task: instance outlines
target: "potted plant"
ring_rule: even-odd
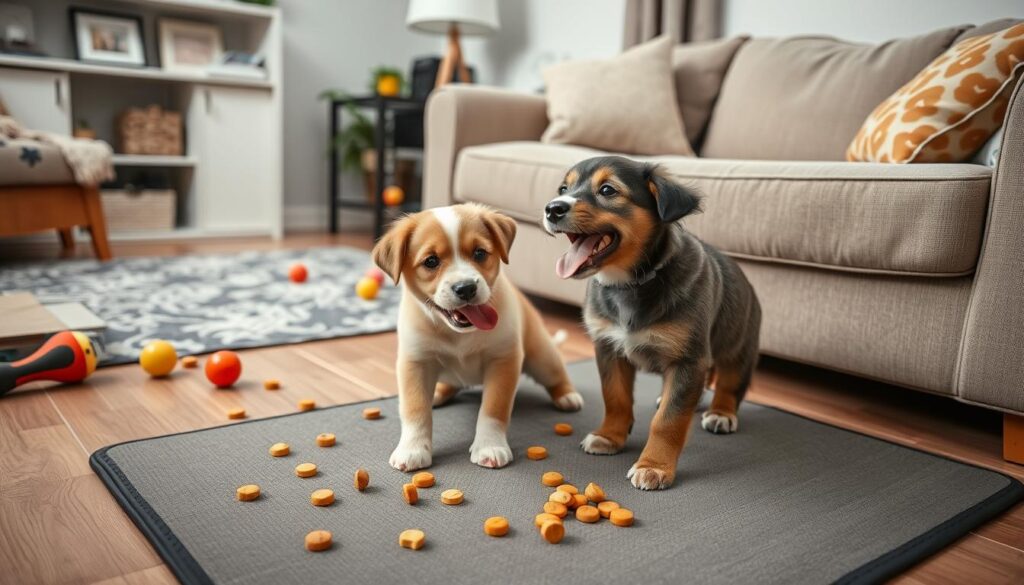
[[[383,66],[379,66],[371,71],[370,90],[381,96],[392,97],[400,95],[405,85],[404,77],[400,69],[391,67]]]

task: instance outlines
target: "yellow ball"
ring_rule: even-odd
[[[162,377],[168,375],[176,366],[178,357],[172,344],[163,340],[156,340],[147,344],[143,349],[140,355],[139,362],[142,368],[153,377]]]
[[[370,277],[363,277],[358,282],[356,286],[356,292],[358,296],[366,300],[371,300],[375,299],[379,291],[379,286],[380,286],[376,280]]]

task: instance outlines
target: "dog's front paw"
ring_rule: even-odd
[[[596,455],[612,455],[621,451],[624,446],[614,442],[610,439],[594,433],[589,433],[581,443],[581,447],[586,453]]]
[[[556,408],[562,411],[572,412],[581,410],[584,405],[583,397],[577,392],[573,391],[554,400],[554,404]]]
[[[470,448],[471,462],[485,468],[500,468],[509,464],[513,459],[513,453],[507,442],[503,444],[485,444],[478,442],[474,442]]]
[[[653,466],[642,464],[638,461],[630,469],[627,473],[627,478],[631,480],[632,485],[637,488],[643,490],[658,490],[665,489],[673,484],[675,471],[673,470],[664,469]]]
[[[738,427],[738,417],[734,414],[730,414],[711,412],[705,412],[702,416],[701,424],[703,429],[714,434],[730,434],[737,431]]]
[[[432,454],[430,448],[422,445],[407,445],[399,444],[389,458],[389,462],[392,467],[400,471],[411,471],[429,467],[432,463]]]

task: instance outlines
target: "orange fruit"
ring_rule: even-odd
[[[401,205],[404,200],[405,195],[403,190],[400,186],[392,185],[385,188],[383,192],[383,202],[388,206],[392,206],[392,207]]]
[[[398,77],[393,75],[382,75],[377,78],[376,87],[377,93],[382,96],[397,96],[400,92],[400,85]]]
[[[367,300],[371,300],[375,299],[379,291],[380,286],[375,279],[368,277],[362,277],[356,285],[356,294],[361,298]]]

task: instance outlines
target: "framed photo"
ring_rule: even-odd
[[[146,62],[141,19],[137,16],[101,12],[84,9],[71,8],[70,12],[76,55],[78,60],[109,64],[136,66],[145,66]]]
[[[213,25],[170,19],[161,19],[159,23],[160,57],[162,68],[166,70],[196,73],[205,73],[209,66],[220,62],[223,53],[222,36],[220,29]]]

